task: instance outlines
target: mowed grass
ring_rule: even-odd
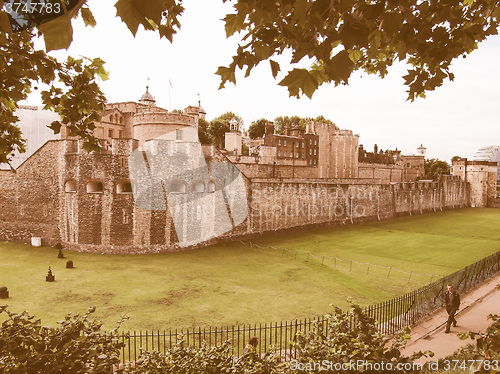
[[[348,306],[348,297],[363,305],[382,301],[402,294],[455,271],[500,250],[500,209],[463,209],[319,230],[281,234],[176,253],[144,255],[105,255],[64,251],[66,259],[57,259],[57,250],[50,247],[37,248],[21,244],[0,242],[0,286],[8,286],[11,297],[0,302],[9,304],[12,311],[26,310],[42,319],[43,325],[53,325],[69,312],[83,313],[91,306],[97,306],[96,316],[103,320],[105,328],[112,328],[121,315],[129,316],[124,329],[159,329],[231,325],[235,324],[269,322],[314,316],[329,311],[332,303],[341,307]],[[45,282],[45,276],[50,265],[57,282]],[[65,269],[66,260],[74,261],[75,269]],[[257,247],[286,247],[288,251]],[[294,252],[309,251],[318,258]],[[336,261],[319,256],[337,257]]]

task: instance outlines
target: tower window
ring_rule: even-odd
[[[198,193],[202,193],[205,192],[205,186],[203,182],[199,181],[193,184],[193,191]]]
[[[175,181],[170,184],[170,192],[173,193],[186,193],[186,185],[183,183],[179,181]]]
[[[65,182],[65,192],[77,192],[77,184],[75,180],[69,180]]]
[[[121,182],[116,184],[116,193],[119,194],[130,194],[133,192],[131,183],[129,182]]]
[[[87,183],[87,193],[103,193],[103,183],[99,181],[91,181]]]

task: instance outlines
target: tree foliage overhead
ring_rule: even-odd
[[[228,81],[235,83],[235,70],[246,69],[246,76],[261,62],[269,60],[272,75],[276,77],[281,67],[273,58],[287,51],[293,52],[289,62],[293,65],[306,58],[312,59],[313,63],[309,68],[294,68],[278,83],[288,88],[290,95],[298,97],[302,94],[311,97],[317,88],[324,83],[347,84],[349,78],[354,71],[360,70],[385,77],[389,68],[396,60],[408,62],[408,74],[404,76],[408,91],[408,99],[412,100],[441,85],[446,78],[453,80],[453,74],[450,70],[451,61],[461,56],[465,56],[477,48],[478,43],[488,36],[497,34],[500,15],[500,9],[497,0],[451,0],[447,1],[431,0],[370,0],[278,0],[271,2],[264,0],[237,1],[223,0],[232,3],[234,12],[225,17],[227,37],[241,32],[242,40],[229,66],[219,68],[218,73],[222,78],[221,88]]]
[[[291,55],[279,84],[287,87],[291,96],[305,95],[309,97],[324,83],[347,84],[352,73],[359,70],[384,77],[393,63],[398,60],[408,63],[408,72],[404,77],[408,92],[408,100],[412,100],[442,85],[445,79],[453,80],[454,76],[450,69],[452,62],[459,57],[465,57],[489,36],[498,34],[500,9],[498,0],[389,0],[221,0],[232,5],[234,9],[224,18],[227,37],[237,34],[242,38],[229,65],[219,67],[216,73],[221,77],[221,88],[228,82],[236,83],[236,70],[245,70],[245,77],[260,63],[269,61],[272,76],[277,78],[282,68],[278,62]],[[48,0],[43,3],[60,4],[64,10],[63,15],[46,22],[50,17],[39,17],[31,11],[14,14],[5,4],[13,5],[14,0],[0,0],[0,49],[4,58],[0,62],[0,162],[8,162],[14,150],[23,151],[23,144],[14,113],[19,101],[24,99],[31,89],[34,82],[52,83],[55,78],[64,84],[75,85],[65,91],[51,90],[44,103],[49,108],[57,108],[68,117],[62,119],[75,128],[72,134],[79,134],[87,139],[87,149],[97,149],[89,134],[97,115],[93,114],[103,102],[103,96],[93,84],[96,80],[88,74],[104,74],[101,61],[94,60],[85,66],[84,59],[69,61],[63,67],[33,48],[31,41],[35,34],[32,29],[15,35],[12,31],[37,25],[38,32],[43,35],[47,51],[68,48],[73,39],[72,18],[80,16],[87,25],[94,26],[96,22],[86,0]],[[184,10],[181,0],[119,0],[114,4],[118,15],[134,36],[140,26],[172,41],[181,26],[180,17]],[[65,105],[78,102],[79,118]],[[21,16],[32,23],[19,22]]]
[[[25,152],[25,142],[19,129],[15,124],[19,119],[14,113],[19,107],[18,102],[26,99],[29,93],[37,89],[38,84],[45,84],[50,87],[40,93],[45,109],[51,109],[57,112],[61,117],[61,122],[57,121],[50,126],[57,134],[60,130],[61,125],[66,125],[72,136],[79,136],[85,139],[84,147],[89,151],[100,149],[92,133],[94,121],[100,120],[100,112],[104,109],[105,98],[97,83],[99,79],[107,80],[107,72],[103,69],[104,62],[98,58],[92,60],[83,58],[77,59],[69,58],[64,62],[60,62],[49,56],[43,51],[35,50],[33,43],[34,34],[27,31],[23,31],[15,33],[0,32],[0,93],[0,163],[9,163],[14,151]]]
[[[317,88],[325,83],[346,84],[354,71],[360,70],[370,74],[386,75],[390,66],[397,60],[408,62],[408,74],[404,76],[408,91],[408,99],[412,100],[441,85],[445,79],[453,80],[453,74],[450,70],[451,62],[460,56],[464,57],[478,47],[477,43],[498,32],[500,9],[497,0],[390,0],[275,0],[221,0],[233,5],[233,11],[224,18],[227,37],[237,34],[241,35],[241,42],[228,66],[220,66],[217,73],[221,78],[221,88],[228,82],[236,82],[235,73],[237,69],[245,69],[247,77],[255,66],[264,61],[269,61],[271,73],[276,79],[281,68],[275,57],[284,58],[284,52],[292,51],[289,63],[294,66],[278,84],[287,87],[291,96],[305,95],[311,97]],[[184,10],[181,0],[118,0],[115,5],[118,15],[135,37],[139,25],[155,32],[171,41],[181,27],[180,18]],[[78,14],[83,18],[86,24],[95,25],[95,20],[85,0],[80,0],[77,6],[63,16],[44,24],[40,29],[44,36],[48,50],[68,47],[72,40],[71,18]],[[4,11],[0,15],[0,30],[9,28]],[[303,68],[302,59],[309,67]]]

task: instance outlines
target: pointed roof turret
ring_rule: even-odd
[[[154,98],[149,92],[149,78],[147,78],[148,83],[147,83],[146,87],[146,91],[141,97],[139,101],[139,102],[147,105],[151,105],[155,104],[156,100]]]

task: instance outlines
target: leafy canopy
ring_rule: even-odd
[[[228,66],[220,66],[216,73],[221,77],[221,89],[227,81],[236,83],[235,70],[244,70],[247,77],[253,68],[262,62],[268,61],[272,76],[276,78],[281,68],[275,57],[286,58],[285,52],[292,51],[289,61],[292,67],[278,84],[287,87],[291,96],[305,95],[311,97],[318,87],[325,83],[346,84],[354,71],[360,70],[370,74],[386,75],[390,66],[397,60],[408,63],[408,72],[404,77],[408,90],[408,99],[412,100],[442,85],[445,79],[453,80],[454,76],[450,69],[453,60],[470,53],[487,37],[498,33],[500,10],[497,0],[333,0],[221,0],[233,5],[233,11],[224,18],[227,37],[240,34],[241,42]],[[181,27],[180,18],[184,10],[181,0],[118,0],[115,5],[117,13],[135,37],[140,25],[171,41]],[[85,0],[81,0],[67,14],[43,25],[38,29],[44,34],[47,50],[67,48],[72,40],[71,18],[79,13],[87,25],[95,25],[95,20]],[[5,12],[0,14],[0,29],[8,28]]]
[[[66,126],[71,136],[81,136],[84,140],[84,148],[89,151],[100,149],[92,133],[95,127],[94,122],[100,120],[100,113],[105,107],[105,98],[98,85],[98,79],[106,80],[108,76],[104,68],[104,61],[98,58],[92,60],[84,58],[76,59],[70,57],[64,62],[60,62],[49,56],[43,51],[36,50],[33,43],[34,33],[27,31],[23,31],[15,33],[0,32],[0,78],[0,163],[10,163],[14,151],[25,152],[25,142],[19,129],[15,124],[19,119],[14,113],[19,107],[18,102],[26,99],[29,93],[38,89],[38,84],[48,85],[48,89],[41,92],[41,97],[45,109],[51,109],[57,112],[61,117],[61,121],[53,122],[50,127],[58,134],[62,125]]]
[[[256,121],[252,122],[248,129],[248,136],[252,139],[260,138],[264,136],[265,132],[265,127],[268,122],[268,120],[261,118]]]
[[[269,60],[272,75],[276,78],[281,66],[272,58],[291,50],[290,63],[294,66],[304,59],[313,63],[307,68],[294,68],[278,83],[288,88],[290,95],[298,97],[302,94],[311,97],[317,88],[324,83],[347,84],[352,72],[359,70],[384,77],[395,60],[408,62],[408,74],[404,76],[408,91],[408,99],[412,100],[441,85],[446,78],[453,80],[450,66],[453,60],[461,56],[465,56],[477,48],[478,43],[488,36],[497,34],[500,11],[497,0],[389,0],[278,0],[271,2],[264,0],[234,1],[223,0],[233,4],[234,12],[225,17],[227,37],[239,33],[243,39],[228,67],[220,67],[217,72],[222,78],[221,88],[228,81],[235,83],[235,69],[246,69],[246,76],[261,62]]]
[[[425,174],[426,178],[430,178],[434,180],[438,179],[439,175],[446,174],[450,174],[450,165],[445,161],[434,158],[430,159],[424,159],[424,166]]]

